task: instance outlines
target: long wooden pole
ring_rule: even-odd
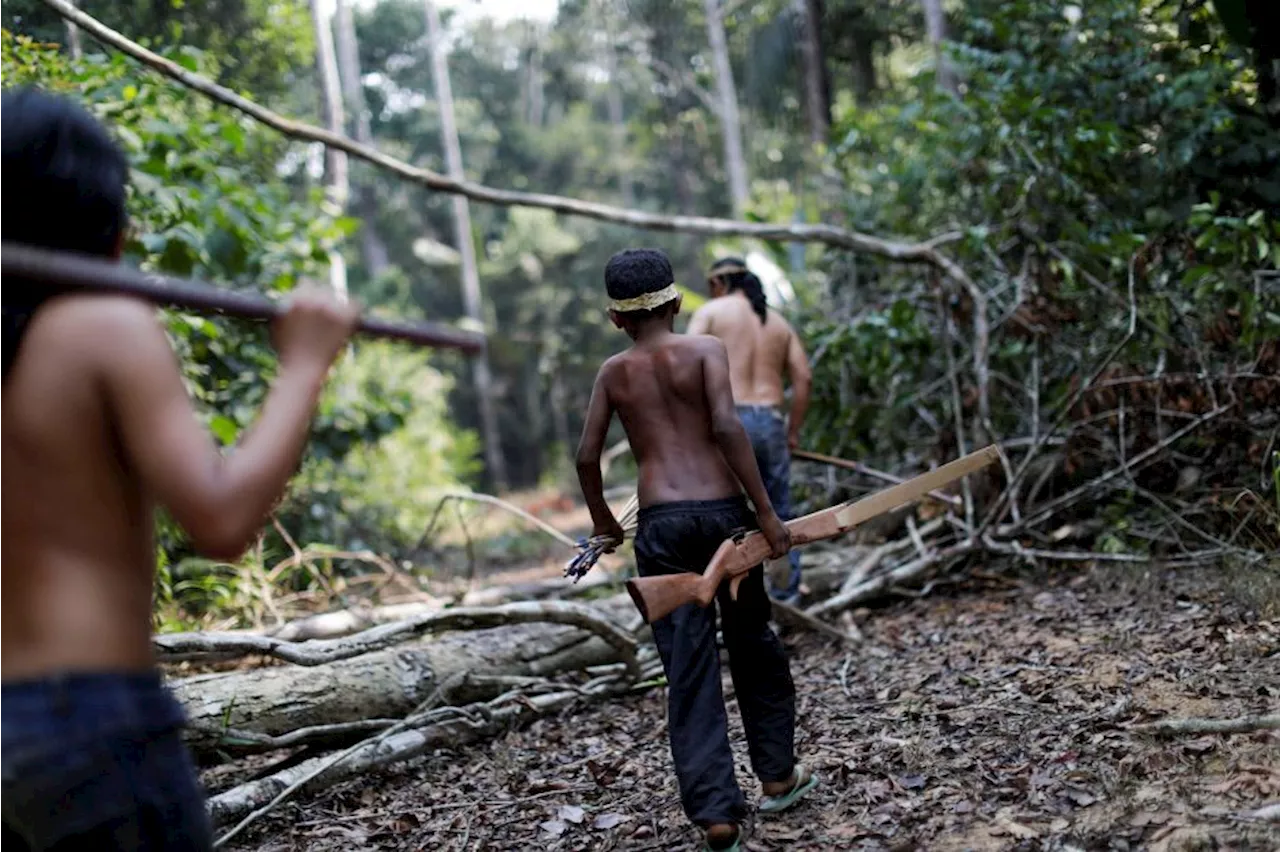
[[[282,305],[256,293],[228,290],[200,282],[148,273],[93,257],[57,252],[9,242],[0,243],[0,268],[5,279],[5,295],[26,284],[46,286],[50,289],[107,292],[136,296],[155,303],[185,308],[204,313],[214,312],[253,320],[271,320],[283,311]],[[456,349],[470,353],[482,352],[485,346],[485,335],[431,323],[402,323],[365,316],[359,321],[358,332],[369,336],[406,342],[426,347]]]

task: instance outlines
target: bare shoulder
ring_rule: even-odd
[[[702,357],[715,357],[724,355],[727,351],[723,340],[717,336],[708,334],[682,335],[682,343],[691,354]]]
[[[90,355],[97,359],[111,359],[126,349],[162,340],[168,345],[155,308],[148,303],[127,297],[94,294],[60,296],[46,303],[37,313],[31,325],[24,345],[45,350],[52,348],[69,353],[76,352]]]
[[[789,337],[795,334],[794,329],[786,318],[779,312],[772,308],[768,308],[768,325],[777,329],[779,333],[783,334]]]

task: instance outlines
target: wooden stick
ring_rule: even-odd
[[[790,452],[793,458],[817,462],[843,468],[894,484],[899,484],[906,481],[900,477],[871,468],[858,462],[806,450],[797,449]],[[958,508],[962,507],[962,501],[953,495],[946,494],[935,490],[930,492],[928,496],[953,507]]]
[[[204,283],[143,272],[124,265],[85,255],[57,252],[9,242],[0,244],[0,258],[7,294],[26,284],[54,289],[117,293],[139,297],[155,303],[184,308],[203,313],[218,313],[252,320],[270,320],[282,314],[283,306],[256,293],[229,290]],[[482,351],[485,345],[485,335],[431,323],[400,323],[366,316],[361,318],[357,330],[368,336],[402,341],[426,347],[456,349],[471,353]]]

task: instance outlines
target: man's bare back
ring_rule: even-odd
[[[153,511],[157,502],[166,506],[203,554],[233,559],[258,527],[292,471],[305,441],[310,414],[332,356],[349,334],[355,318],[354,308],[302,293],[277,329],[282,357],[282,373],[250,435],[229,458],[223,458],[191,407],[174,354],[152,307],[124,297],[76,295],[53,299],[38,310],[24,334],[18,356],[4,382],[2,434],[3,500],[0,558],[4,566],[0,662],[6,682],[67,672],[136,671],[152,667],[150,636],[154,564]]]
[[[804,354],[797,336],[787,321],[770,309],[763,324],[746,297],[736,290],[728,295],[713,299],[696,312],[689,326],[689,334],[712,334],[723,342],[728,355],[733,396],[738,405],[780,406],[784,398],[783,376],[792,361],[804,361]]]
[[[669,335],[650,345],[638,345],[608,360],[601,368],[599,383],[625,428],[639,471],[638,495],[641,506],[680,500],[713,500],[740,494],[740,488],[713,434],[707,391],[707,372],[716,372],[715,355],[724,358],[722,345],[712,337]]]

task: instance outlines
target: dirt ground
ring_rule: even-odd
[[[1280,622],[1266,622],[1216,592],[1211,571],[1154,574],[1128,567],[1012,581],[994,577],[856,615],[866,641],[848,650],[809,634],[785,634],[799,693],[798,752],[820,775],[822,785],[795,810],[751,825],[746,849],[1059,850],[1280,850],[1280,824],[1251,820],[1249,812],[1280,800],[1280,732],[1161,739],[1127,730],[1128,726],[1169,716],[1230,717],[1280,711]],[[700,838],[682,817],[667,749],[663,687],[624,700],[582,707],[476,746],[447,751],[285,805],[229,848],[265,852],[284,850],[692,850]],[[740,781],[751,800],[759,794],[751,778],[726,669],[725,689],[730,705]]]

